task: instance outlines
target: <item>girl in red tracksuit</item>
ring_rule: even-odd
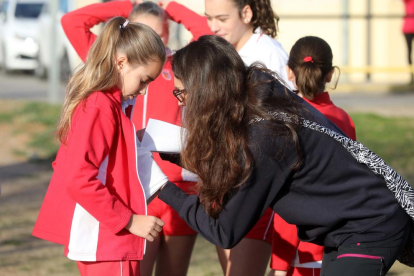
[[[165,11],[153,2],[147,2],[133,6],[130,1],[114,1],[110,2],[90,5],[66,14],[62,19],[62,26],[68,38],[81,58],[85,60],[86,54],[97,37],[89,30],[94,26],[115,16],[128,17],[131,22],[138,22],[150,26],[162,39],[164,45],[168,43],[169,33],[167,18]],[[156,197],[148,206],[148,214],[161,218],[165,223],[160,236],[152,243],[148,244],[144,259],[141,263],[141,272],[143,276],[151,276],[155,261],[159,263],[156,268],[156,275],[184,275],[188,269],[191,255],[196,238],[196,233],[178,216],[177,212]],[[136,98],[135,109],[132,120],[137,130],[145,128],[149,119],[153,118],[173,124],[179,125],[181,108],[171,93],[174,88],[173,74],[171,68],[171,63],[167,60],[160,75],[155,81],[149,84],[146,96]],[[158,154],[154,152],[154,159],[169,179],[188,192],[193,194],[194,176],[175,164],[161,160]],[[192,34],[196,40],[203,33],[196,30]],[[167,48],[167,54],[172,52]]]
[[[166,59],[165,48],[160,38],[151,28],[143,24],[129,23],[124,17],[116,17],[109,21],[88,52],[85,63],[74,75],[68,84],[66,97],[57,129],[57,133],[61,143],[55,162],[53,175],[33,231],[34,236],[64,245],[66,257],[77,261],[81,275],[139,275],[139,263],[145,251],[145,239],[152,241],[162,229],[163,223],[161,219],[146,215],[146,199],[151,195],[145,186],[143,174],[139,172],[143,160],[137,159],[138,148],[134,126],[131,121],[132,112],[137,95],[145,94],[147,85],[159,75]],[[159,189],[168,180],[164,176],[156,185]]]
[[[295,85],[297,89],[296,92],[307,102],[319,111],[329,119],[345,133],[351,139],[356,140],[356,135],[354,123],[348,114],[342,109],[334,105],[329,96],[329,92],[324,92],[325,84],[331,81],[334,70],[332,66],[333,55],[330,46],[322,39],[315,37],[306,37],[301,39],[292,47],[288,63],[288,77]],[[277,214],[274,214],[274,221],[271,264],[269,265],[272,269],[267,276],[279,276],[283,275],[292,276],[313,276],[320,275],[322,259],[323,259],[323,247],[313,244],[300,241],[297,235],[296,226],[289,224]]]

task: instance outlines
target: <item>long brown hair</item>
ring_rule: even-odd
[[[238,8],[240,16],[243,9],[246,5],[249,5],[253,12],[253,16],[251,20],[251,24],[253,25],[254,29],[260,27],[263,32],[264,33],[274,38],[277,36],[278,28],[278,24],[279,18],[277,14],[273,11],[270,0],[233,0]]]
[[[339,71],[338,67],[332,65],[333,55],[331,48],[326,41],[318,37],[311,36],[307,36],[298,40],[293,46],[290,52],[288,63],[289,68],[293,71],[297,88],[302,93],[305,98],[312,99],[318,94],[324,91],[326,83],[326,77],[335,67]]]
[[[116,17],[107,22],[102,32],[98,37],[90,49],[85,64],[73,76],[69,82],[66,91],[66,96],[59,121],[57,127],[57,136],[62,143],[66,142],[67,136],[70,128],[72,115],[78,104],[92,93],[96,91],[106,91],[116,86],[118,82],[118,72],[116,68],[116,53],[125,53],[128,63],[132,66],[144,65],[151,61],[158,61],[164,64],[166,57],[165,48],[159,36],[149,27],[145,25],[137,23],[130,23],[123,27],[125,19],[121,17]]]
[[[295,104],[290,97],[279,97],[275,98],[269,88],[277,80],[264,72],[270,72],[256,65],[246,68],[242,60],[230,43],[217,36],[203,36],[198,40],[177,51],[173,56],[172,65],[175,77],[181,81],[187,92],[185,114],[183,121],[186,131],[183,141],[185,145],[182,154],[182,162],[185,167],[199,176],[198,189],[201,202],[209,214],[213,217],[217,217],[225,204],[232,190],[243,185],[251,174],[255,163],[249,146],[248,129],[250,120],[256,116],[273,122],[272,128],[277,136],[291,137],[297,142],[296,130],[299,126],[295,120],[290,123],[283,122],[269,115],[269,111],[281,111],[297,117]],[[257,77],[264,74],[268,77],[261,79]]]

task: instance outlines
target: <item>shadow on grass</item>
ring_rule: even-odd
[[[55,154],[49,157],[50,158],[36,160],[34,161],[30,161],[13,164],[8,165],[0,167],[0,181],[11,181],[19,178],[26,177],[30,177],[36,174],[42,173],[43,172],[47,172],[53,170],[51,165],[55,158]]]
[[[414,85],[412,84],[402,84],[400,85],[391,85],[389,88],[389,93],[392,94],[405,94],[414,93]]]
[[[24,245],[24,246],[15,247],[8,250],[3,250],[0,252],[0,256],[4,255],[7,256],[11,254],[20,253],[27,253],[27,255],[29,251],[33,251],[38,250],[45,248],[60,248],[63,246],[56,244],[54,244],[49,242],[45,242],[41,241],[37,243],[38,239],[34,237],[31,237],[32,240],[37,240],[35,245],[31,244],[28,244],[27,241],[23,241]]]

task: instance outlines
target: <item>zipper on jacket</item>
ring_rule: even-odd
[[[135,168],[138,180],[139,180],[140,186],[142,190],[144,198],[145,214],[146,216],[147,214],[147,202],[145,194],[145,191],[142,185],[141,181],[139,177],[138,166],[138,161],[137,148],[137,144],[136,129],[131,119],[131,123],[133,127],[134,136],[135,154],[135,162],[136,160]],[[144,248],[143,255],[145,255],[146,249],[146,239],[144,239]]]
[[[337,256],[337,259],[343,258],[347,258],[351,257],[355,258],[372,259],[379,260],[381,261],[381,265],[380,276],[382,275],[382,272],[385,267],[384,259],[385,259],[384,257],[380,256],[367,255],[363,254],[357,254],[349,253],[347,254],[342,254]]]
[[[146,122],[147,112],[148,98],[149,86],[147,86],[146,90],[146,94],[144,96],[142,116],[142,128],[146,128]]]

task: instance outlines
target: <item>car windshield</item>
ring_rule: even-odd
[[[35,19],[33,18],[38,18],[40,13],[43,6],[43,3],[19,3],[16,5],[15,16],[17,18],[30,18]]]

